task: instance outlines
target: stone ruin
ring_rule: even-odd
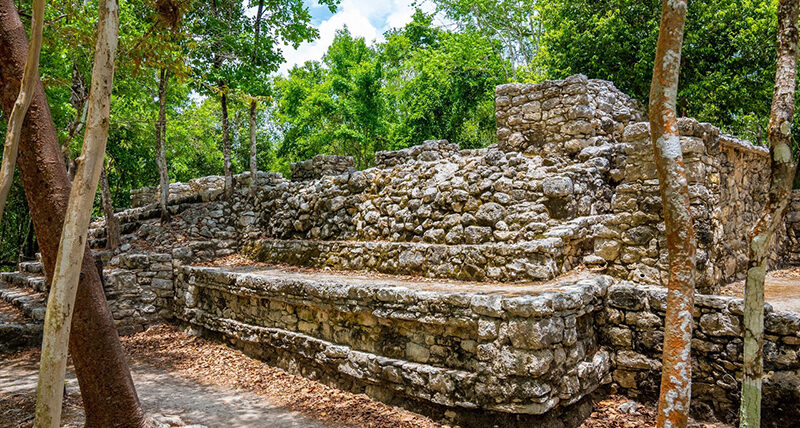
[[[170,185],[172,224],[160,225],[156,188],[131,191],[132,208],[119,212],[124,244],[116,254],[106,253],[103,219],[95,219],[90,230],[91,244],[106,261],[106,293],[121,334],[130,334],[167,320],[185,325],[195,334],[216,338],[276,365],[322,381],[463,426],[578,426],[591,410],[591,397],[613,390],[643,399],[657,396],[663,335],[666,254],[659,193],[645,116],[640,105],[608,83],[579,75],[560,81],[497,87],[497,144],[484,149],[461,150],[446,141],[432,141],[400,151],[376,153],[374,167],[356,172],[351,158],[326,156],[293,165],[291,181],[273,173],[235,176],[233,197],[223,197],[221,177],[209,177]],[[724,284],[744,278],[747,261],[746,232],[767,199],[769,152],[685,117],[679,122],[698,243],[698,280],[693,347],[693,412],[699,419],[735,420],[741,373],[742,299],[712,295]],[[785,427],[800,418],[800,314],[775,310],[767,304],[765,352],[765,424]],[[772,267],[800,264],[800,195],[795,194],[785,227],[776,239]],[[40,265],[28,264],[21,272],[4,274],[1,295],[35,311],[31,298],[18,298],[23,287],[45,290]],[[237,253],[267,264],[207,266],[203,263]],[[257,193],[251,198],[248,187],[255,178]]]

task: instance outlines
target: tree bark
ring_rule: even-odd
[[[118,221],[114,214],[114,210],[113,201],[111,197],[110,188],[106,169],[102,168],[100,177],[101,191],[101,197],[106,227],[106,248],[112,252],[118,248],[120,244],[120,230]]]
[[[81,280],[76,299],[70,339],[71,354],[79,383],[88,427],[126,426],[141,427],[144,420],[111,314],[106,303],[98,271],[87,244],[81,266]],[[52,277],[70,187],[56,132],[40,80],[37,77],[33,98],[20,137],[18,164],[46,272]],[[19,89],[27,46],[26,33],[12,0],[0,0],[0,96],[4,115],[10,114]]]
[[[256,115],[258,102],[256,98],[253,98],[250,103],[249,127],[250,149],[250,159],[249,163],[250,169],[250,196],[254,198],[256,193],[257,177],[257,158],[256,135]]]
[[[740,426],[744,428],[760,428],[761,402],[761,392],[763,372],[764,285],[770,245],[775,231],[783,220],[790,200],[793,181],[797,166],[792,156],[791,133],[794,111],[798,48],[798,0],[780,0],[778,7],[778,57],[768,133],[771,159],[771,180],[768,200],[758,221],[750,232],[749,261],[745,291],[742,398],[740,410]]]
[[[255,198],[257,179],[257,162],[256,131],[256,116],[258,101],[257,97],[253,97],[250,102],[249,132],[250,142],[250,197]],[[254,32],[254,40],[252,60],[252,66],[258,66],[258,44],[260,33],[260,29],[264,6],[264,0],[259,0],[257,12],[255,17]]]
[[[44,324],[39,377],[37,394],[35,427],[58,427],[60,422],[69,337],[74,304],[79,283],[81,262],[85,252],[89,223],[99,180],[103,167],[109,124],[111,94],[113,86],[114,68],[118,38],[119,21],[117,0],[101,0],[99,4],[98,29],[93,70],[88,102],[87,127],[81,156],[77,160],[76,176],[70,194],[57,255],[51,288],[49,293]]]
[[[687,6],[687,0],[663,0],[660,28],[650,94],[649,117],[655,162],[657,169],[664,216],[669,265],[669,273],[661,385],[658,407],[657,427],[683,427],[687,425],[691,394],[691,340],[692,336],[694,292],[696,271],[696,243],[691,214],[688,187],[676,117],[676,103],[680,70],[681,49]]]
[[[158,120],[156,124],[157,156],[156,161],[159,174],[159,201],[161,213],[161,224],[171,221],[168,209],[169,191],[169,179],[165,152],[166,126],[166,116],[165,111],[167,86],[169,78],[169,74],[165,67],[160,70],[160,78],[158,94],[159,98],[159,107]]]
[[[220,83],[219,87],[222,91],[221,96],[221,106],[223,139],[224,173],[224,192],[227,197],[231,196],[233,192],[232,175],[231,153],[229,129],[229,124],[227,102],[227,89],[223,83]]]
[[[31,24],[31,42],[28,47],[21,85],[19,89],[19,93],[8,120],[2,162],[0,169],[0,220],[2,220],[4,209],[14,178],[14,173],[21,130],[25,116],[31,102],[36,80],[38,76],[39,59],[42,41],[42,35],[44,16],[44,0],[34,0]]]
[[[70,179],[74,178],[75,165],[71,155],[70,146],[75,135],[79,133],[84,124],[88,106],[86,102],[87,95],[85,82],[76,62],[73,62],[72,79],[70,103],[77,113],[76,117],[70,124],[67,130],[67,138],[62,146],[62,150]]]

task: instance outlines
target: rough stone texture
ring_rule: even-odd
[[[169,187],[169,202],[171,203],[185,199],[198,197],[202,200],[211,200],[223,192],[224,188],[224,176],[208,176],[189,180],[189,183],[171,183]],[[149,204],[158,203],[159,193],[160,186],[156,186],[130,190],[131,208],[142,207]]]
[[[605,308],[599,311],[596,320],[600,334],[599,342],[613,354],[612,375],[615,384],[629,396],[656,399],[659,388],[666,292],[665,288],[619,283],[608,288]],[[695,326],[692,344],[692,412],[696,417],[707,420],[713,417],[731,423],[737,418],[741,385],[742,357],[742,299],[698,294],[694,311]],[[767,303],[766,308],[764,357],[765,371],[763,407],[770,410],[762,413],[764,426],[785,427],[795,425],[800,415],[800,314],[788,312],[775,312]]]
[[[250,174],[235,175],[233,197],[224,199],[217,177],[194,182],[205,184],[183,191],[180,184],[169,206],[174,222],[163,226],[158,221],[158,206],[141,191],[132,192],[138,206],[119,213],[124,242],[108,273],[112,307],[122,328],[134,331],[174,315],[202,332],[222,339],[281,366],[387,401],[419,406],[429,413],[469,415],[541,415],[552,422],[582,405],[598,383],[612,382],[630,394],[650,395],[657,389],[665,294],[659,287],[666,264],[661,207],[647,124],[639,105],[607,83],[576,76],[565,80],[534,85],[505,85],[497,88],[498,145],[478,150],[460,150],[445,141],[432,141],[400,151],[376,153],[375,167],[360,172],[341,167],[313,177],[299,173],[295,182],[276,174],[258,173],[256,198],[249,197]],[[746,236],[765,200],[769,166],[767,150],[722,134],[713,126],[684,118],[679,120],[698,244],[698,290],[711,293],[727,281],[741,278],[746,268]],[[438,292],[371,286],[258,277],[182,266],[239,251],[265,262],[477,281],[516,282],[551,279],[584,263],[626,282],[594,287],[555,287],[548,293],[514,297],[457,290]],[[731,420],[735,414],[741,363],[741,300],[698,295],[695,342],[695,413]],[[765,352],[770,377],[765,387],[765,403],[778,410],[767,417],[776,426],[786,426],[799,417],[798,314],[769,312]],[[772,264],[800,264],[800,193],[794,193],[784,232],[778,234]],[[90,236],[93,249],[104,245],[103,219],[93,221]],[[485,426],[468,417],[466,425]]]
[[[387,273],[418,273],[431,277],[485,280],[519,281],[550,279],[582,263],[602,266],[614,277],[645,283],[662,283],[666,265],[660,198],[649,138],[649,129],[639,105],[608,83],[579,76],[533,85],[511,84],[497,87],[498,147],[461,151],[445,141],[430,141],[401,151],[376,153],[375,168],[353,172],[351,160],[326,155],[295,165],[295,182],[274,174],[259,173],[257,198],[249,198],[247,173],[236,176],[234,198],[221,201],[218,177],[206,180],[207,188],[199,188],[200,180],[187,192],[177,192],[171,210],[182,213],[171,233],[147,220],[156,210],[148,205],[121,213],[123,228],[168,253],[176,233],[185,237],[180,246],[191,249],[181,257],[200,259],[230,254],[244,247],[264,261],[278,261],[290,255],[296,263],[312,266],[372,270]],[[747,265],[746,234],[765,201],[769,167],[767,151],[721,133],[715,127],[685,118],[679,121],[690,184],[692,208],[698,241],[698,290],[711,293],[724,283],[742,278]],[[800,254],[800,241],[791,229],[787,240],[779,233],[773,266],[788,263],[791,254]],[[95,224],[93,239],[102,239],[102,219]],[[790,225],[800,226],[800,216],[789,214]],[[370,247],[369,258],[360,249]]]
[[[315,180],[327,176],[335,176],[356,170],[353,158],[349,156],[325,155],[318,155],[309,160],[294,163],[290,164],[292,181],[304,181]]]
[[[301,279],[287,275],[249,274],[221,269],[185,266],[177,269],[175,288],[176,316],[195,327],[231,338],[285,367],[339,384],[383,399],[420,400],[451,408],[537,416],[578,402],[607,380],[611,360],[596,342],[594,314],[611,279],[601,276],[560,285],[560,292],[544,292],[520,297],[486,294],[416,290],[376,282],[369,285],[348,283],[344,276],[340,281]]]
[[[574,75],[564,80],[543,82],[538,84],[507,84],[498,86],[496,90],[496,109],[498,146],[503,150],[538,155],[575,156],[586,147],[598,145],[597,140],[621,136],[626,124],[645,119],[641,105],[617,89],[611,82],[589,79],[583,75]]]
[[[698,245],[697,266],[698,270],[697,287],[701,292],[715,292],[721,284],[745,278],[747,261],[747,233],[755,222],[766,200],[769,178],[769,159],[767,150],[727,135],[720,135],[718,128],[687,118],[680,118],[679,126],[690,191],[690,199]],[[652,147],[649,137],[649,123],[642,122],[627,125],[621,142],[616,147],[621,182],[616,186],[612,204],[614,218],[595,231],[596,245],[609,265],[609,273],[615,276],[645,283],[664,283],[667,264],[662,210],[655,166],[652,159]],[[773,265],[783,262],[776,255]],[[777,246],[776,254],[784,252]]]
[[[168,254],[153,254],[139,253],[137,254],[125,254],[114,257],[111,261],[111,268],[104,270],[104,286],[106,297],[120,335],[127,335],[146,330],[149,326],[159,324],[172,318],[171,303],[174,295],[173,286],[173,269],[172,256]]]

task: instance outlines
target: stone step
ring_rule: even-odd
[[[18,271],[22,273],[44,274],[44,270],[43,265],[40,261],[33,261],[31,262],[20,262],[18,265]]]
[[[47,289],[45,277],[42,274],[25,272],[2,272],[0,275],[0,281],[4,282],[10,285],[27,290],[38,292],[45,292]]]
[[[0,299],[20,309],[24,314],[35,322],[43,322],[46,310],[46,297],[44,293],[39,292],[21,287],[12,285],[6,281],[7,276],[4,276],[3,281],[0,281]]]
[[[572,255],[573,250],[562,237],[552,236],[532,241],[510,244],[502,243],[449,245],[411,242],[360,241],[264,240],[258,240],[245,245],[243,252],[254,260],[269,263],[280,263],[300,266],[341,270],[369,271],[390,274],[411,275],[435,278],[475,281],[499,281],[508,282],[535,281],[552,279],[575,266]]]

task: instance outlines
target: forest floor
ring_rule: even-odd
[[[168,426],[199,424],[210,427],[268,427],[283,428],[306,427],[384,427],[423,428],[443,426],[421,415],[375,401],[362,394],[353,394],[277,369],[220,344],[185,334],[173,326],[158,326],[139,334],[123,338],[123,345],[130,358],[133,376],[139,396],[146,411]],[[31,427],[39,353],[35,349],[0,356],[0,427]],[[581,428],[633,428],[654,426],[655,409],[620,396],[611,396],[595,404],[595,410]],[[74,373],[69,370],[63,422],[68,426],[81,427],[84,421],[78,388]],[[719,425],[695,424],[694,427],[723,427]]]

